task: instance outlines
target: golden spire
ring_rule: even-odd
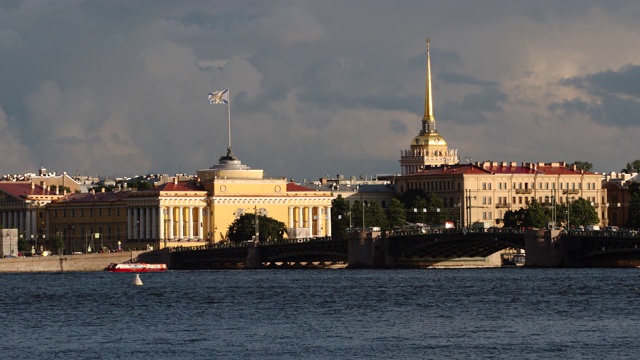
[[[431,77],[430,54],[430,38],[426,38],[427,50],[426,78],[425,101],[424,116],[422,120],[423,126],[423,132],[427,132],[429,133],[436,132],[435,125],[435,118],[433,114],[432,88],[431,83]]]

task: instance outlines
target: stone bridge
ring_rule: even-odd
[[[533,230],[525,232],[510,230],[492,232],[480,231],[449,231],[425,234],[400,234],[387,237],[368,237],[364,234],[344,240],[328,239],[287,240],[275,243],[257,244],[250,242],[242,246],[185,248],[173,252],[169,266],[173,269],[215,269],[238,268],[289,267],[328,267],[347,266],[353,268],[415,268],[438,267],[501,267],[500,251],[508,249],[526,249],[526,266],[531,267],[635,267],[640,265],[640,237],[601,233],[568,234],[554,230]]]

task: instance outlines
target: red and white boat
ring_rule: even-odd
[[[134,273],[159,272],[163,272],[167,271],[167,264],[131,263],[110,263],[104,270],[111,272]]]

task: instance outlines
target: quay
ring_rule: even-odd
[[[86,272],[103,271],[106,266],[111,263],[119,263],[131,261],[137,261],[139,256],[147,251],[129,251],[125,252],[100,253],[88,254],[66,255],[37,256],[29,257],[4,258],[0,260],[0,273],[4,273],[27,272],[31,273],[42,272]]]

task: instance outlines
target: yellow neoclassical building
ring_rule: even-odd
[[[255,213],[273,218],[284,223],[288,229],[288,238],[302,238],[331,236],[331,202],[334,196],[328,191],[316,191],[290,182],[285,178],[264,178],[262,170],[249,168],[234,156],[229,148],[225,156],[220,157],[219,163],[210,168],[197,171],[197,178],[183,181],[176,177],[170,182],[145,191],[131,192],[125,199],[127,211],[127,239],[131,242],[156,243],[158,247],[173,246],[189,246],[224,241],[229,227],[237,218],[247,213]]]
[[[263,170],[251,169],[243,164],[234,156],[229,148],[226,155],[221,157],[218,164],[206,169],[197,171],[197,178],[177,177],[147,190],[130,189],[125,191],[77,193],[61,193],[47,190],[45,185],[26,181],[19,183],[12,182],[0,183],[0,221],[5,228],[17,228],[19,234],[34,246],[50,249],[52,237],[60,237],[65,245],[65,253],[111,250],[147,249],[180,246],[196,246],[220,242],[226,238],[227,230],[235,219],[246,213],[255,213],[268,216],[282,222],[288,227],[288,238],[303,238],[331,236],[331,202],[333,197],[330,191],[318,191],[291,182],[284,178],[264,178]]]

